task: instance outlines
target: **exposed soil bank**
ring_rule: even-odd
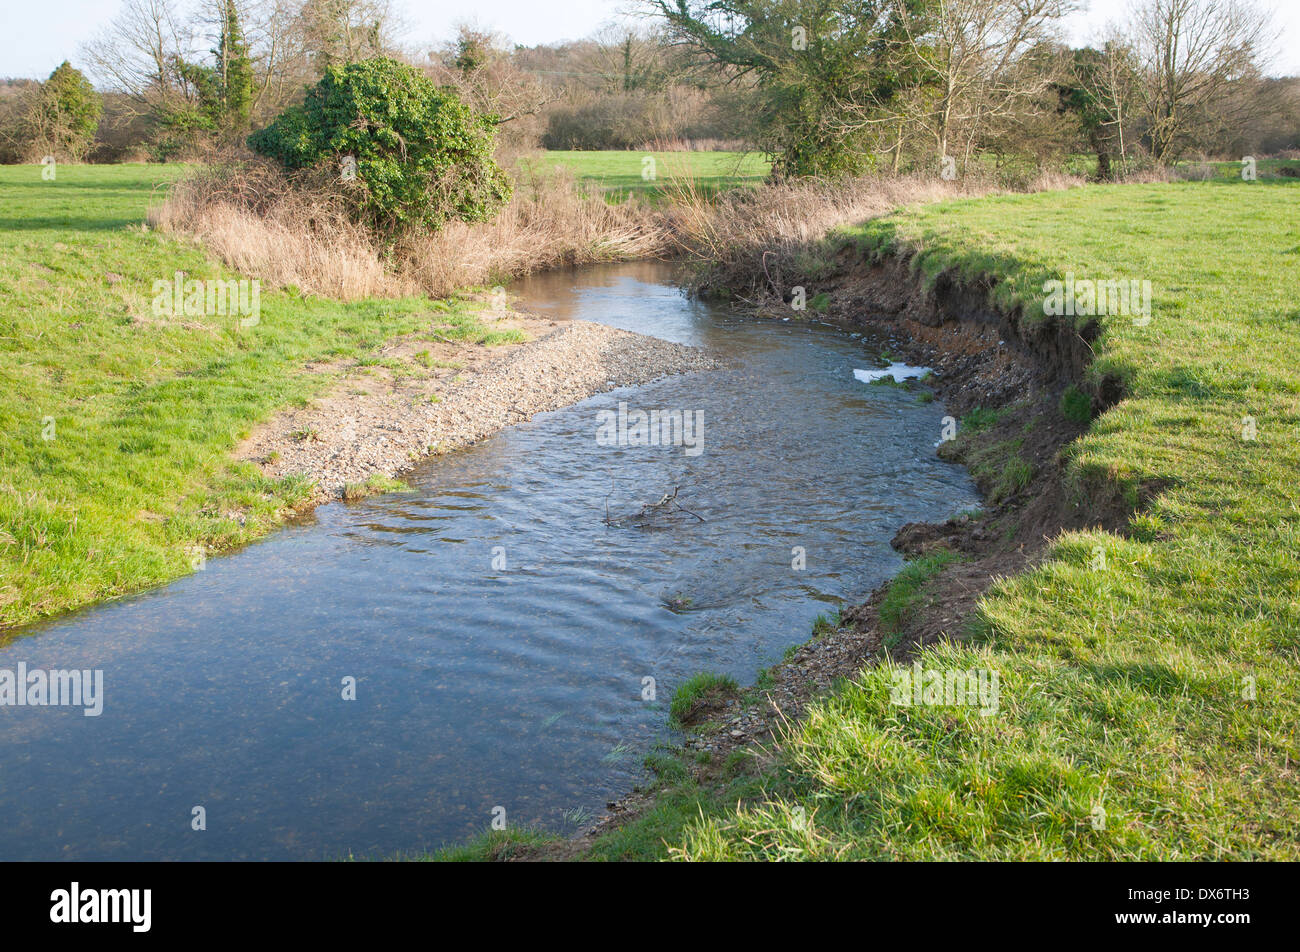
[[[810,703],[875,659],[907,660],[920,646],[967,636],[979,600],[997,578],[1017,574],[1041,559],[1049,541],[1063,530],[1094,527],[1123,532],[1137,501],[1124,499],[1113,486],[1067,486],[1062,450],[1088,427],[1063,416],[1061,394],[1072,384],[1090,393],[1094,415],[1121,398],[1118,381],[1104,380],[1089,388],[1083,383],[1095,331],[1038,323],[1023,331],[1019,313],[1003,314],[988,305],[990,287],[960,287],[943,277],[927,290],[902,257],[873,264],[846,250],[830,278],[785,277],[786,287],[801,283],[830,295],[829,321],[880,342],[894,356],[936,370],[931,385],[958,418],[979,407],[988,422],[939,445],[940,456],[967,465],[986,500],[986,509],[938,524],[910,523],[901,527],[891,544],[909,559],[945,548],[961,554],[933,575],[901,622],[886,627],[879,612],[892,582],[841,613],[839,627],[827,626],[783,662],[772,667],[763,686],[737,696],[708,698],[687,720],[696,725],[684,746],[693,756],[681,758],[704,788],[725,786],[728,755],[743,748],[752,756],[747,769],[761,771],[774,762],[784,736]],[[578,859],[599,835],[636,819],[655,803],[653,786],[608,805],[609,812],[591,829],[567,841],[503,851],[503,859]],[[788,318],[789,310],[775,297],[759,314]],[[1003,473],[1011,460],[1017,461],[1018,479],[1008,482]]]
[[[306,408],[286,410],[262,426],[237,448],[236,457],[257,462],[268,475],[304,474],[316,483],[312,503],[362,492],[364,483],[377,477],[395,477],[425,456],[478,442],[505,427],[617,387],[638,385],[663,376],[717,367],[717,361],[699,349],[584,321],[559,322],[514,312],[491,326],[494,331],[517,330],[530,339],[523,343],[489,347],[449,341],[435,333],[411,335],[388,343],[379,361],[342,367],[328,366],[308,370],[343,371],[344,382]]]

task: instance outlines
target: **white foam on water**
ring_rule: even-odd
[[[867,384],[886,377],[892,377],[895,381],[900,383],[909,378],[919,378],[930,372],[930,368],[920,367],[913,367],[900,362],[894,362],[888,368],[871,370],[861,369],[853,369],[854,378]]]

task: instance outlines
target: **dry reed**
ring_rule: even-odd
[[[269,287],[293,285],[305,292],[343,299],[423,293],[442,297],[464,287],[497,283],[540,270],[597,262],[683,255],[699,264],[699,285],[758,290],[768,262],[794,262],[838,226],[876,217],[904,205],[1002,191],[994,182],[914,176],[865,178],[840,182],[800,181],[716,193],[668,166],[657,201],[632,197],[616,205],[578,184],[564,168],[540,169],[537,163],[519,166],[513,199],[491,223],[452,223],[436,233],[410,236],[387,249],[350,218],[331,183],[292,183],[270,164],[246,163],[208,167],[171,188],[150,213],[150,222],[159,229],[196,238],[234,269],[258,277]],[[1029,190],[1070,187],[1083,181],[1060,173],[1041,177]]]
[[[292,184],[279,172],[264,163],[211,166],[170,188],[163,200],[150,209],[149,223],[161,230],[198,239],[233,269],[258,276],[268,287],[292,285],[306,292],[343,299],[423,293],[442,297],[462,287],[492,283],[543,269],[602,261],[651,257],[663,254],[671,245],[662,216],[635,199],[615,206],[577,187],[565,170],[547,170],[520,176],[511,202],[492,222],[472,225],[453,223],[436,233],[406,238],[391,248],[383,248],[363,226],[353,222],[330,187]]]

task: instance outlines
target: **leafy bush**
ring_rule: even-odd
[[[92,144],[102,111],[102,99],[82,72],[65,60],[40,87],[29,108],[24,133],[29,140],[31,151],[81,159]]]
[[[303,104],[286,110],[272,124],[248,138],[250,148],[292,170],[327,170],[341,181],[359,219],[387,239],[418,226],[436,231],[450,220],[487,221],[508,201],[512,189],[506,175],[492,159],[495,117],[477,115],[452,92],[436,86],[418,70],[385,57],[328,67],[320,81],[309,91]],[[340,173],[345,156],[355,161],[355,178]]]

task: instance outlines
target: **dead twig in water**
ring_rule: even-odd
[[[676,511],[681,511],[693,516],[701,522],[705,522],[705,519],[697,513],[682,506],[676,501],[678,493],[680,487],[675,487],[671,495],[665,495],[656,506],[661,507],[670,502],[674,505]]]
[[[703,516],[681,505],[676,499],[681,487],[676,485],[671,492],[666,494],[657,502],[645,505],[631,519],[640,520],[657,513],[667,513],[682,512],[692,516],[702,523],[707,521]],[[607,495],[605,503],[606,508],[605,523],[608,526],[620,527],[626,524],[625,520],[615,521],[610,519]],[[652,527],[653,523],[649,521],[636,521],[631,523],[633,528],[641,528]]]

